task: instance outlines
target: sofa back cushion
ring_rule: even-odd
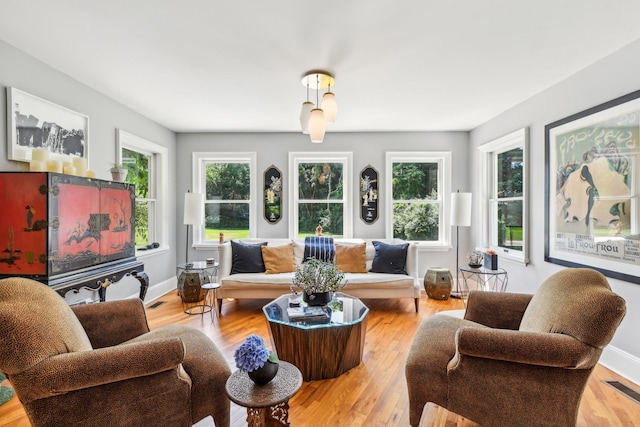
[[[295,272],[294,257],[294,247],[292,242],[291,244],[280,246],[262,246],[262,255],[265,266],[266,274],[273,274]]]
[[[360,243],[340,243],[336,242],[335,246],[336,254],[335,260],[338,269],[344,272],[353,273],[367,273],[366,258],[366,245],[364,242]]]
[[[607,280],[602,274],[594,270],[585,268],[568,268],[552,275],[541,285],[532,298],[523,316],[520,326],[521,331],[549,333],[559,333],[571,336],[584,343],[597,348],[602,348],[608,344],[612,338],[614,333],[625,314],[625,301],[611,290]]]
[[[230,274],[253,273],[261,273],[265,272],[265,266],[262,254],[261,247],[267,245],[267,242],[263,242],[255,244],[245,244],[231,240],[232,256],[232,266]]]
[[[407,251],[409,247],[409,243],[399,244],[398,245],[388,244],[378,241],[373,241],[373,245],[375,249],[375,253],[372,265],[371,272],[379,273],[402,274],[407,275],[406,267]]]
[[[48,286],[26,278],[10,278],[0,280],[0,371],[11,375],[22,372],[52,356],[72,352],[93,350],[90,341],[83,327],[65,300]]]

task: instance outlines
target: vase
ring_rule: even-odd
[[[257,385],[265,385],[269,383],[276,375],[278,371],[279,365],[278,363],[274,363],[268,360],[267,360],[262,367],[248,373],[249,378]]]
[[[332,298],[330,290],[325,292],[317,293],[313,293],[313,298],[305,292],[303,292],[303,300],[307,305],[312,306],[323,306],[327,304],[331,301]]]
[[[424,280],[424,287],[428,297],[440,300],[447,300],[450,295],[452,287],[452,277],[448,268],[429,268],[426,273]]]

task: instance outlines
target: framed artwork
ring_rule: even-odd
[[[87,116],[50,102],[12,87],[7,87],[7,118],[8,146],[7,151],[9,160],[23,161],[28,162],[32,160],[32,150],[37,149],[47,149],[51,158],[62,160],[66,158],[77,157],[88,159],[88,142],[89,120]]]
[[[264,218],[269,223],[274,224],[280,221],[282,208],[282,174],[280,170],[272,164],[271,166],[266,169],[264,173]]]
[[[367,165],[360,173],[360,190],[359,194],[360,216],[362,220],[367,224],[372,224],[378,219],[379,213],[378,208],[379,204],[378,173],[371,165]]]
[[[545,127],[545,261],[569,267],[592,267],[611,277],[640,284],[640,209],[638,195],[640,188],[639,156],[640,150],[640,90],[550,124]]]

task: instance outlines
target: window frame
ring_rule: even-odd
[[[128,132],[121,129],[117,129],[116,136],[116,163],[122,163],[122,152],[123,148],[145,154],[150,155],[149,164],[149,194],[154,196],[147,199],[154,199],[156,207],[154,218],[149,220],[150,224],[153,223],[153,236],[150,240],[160,243],[160,247],[156,250],[150,251],[138,251],[136,247],[136,257],[143,257],[155,254],[161,251],[165,251],[169,249],[168,198],[168,177],[169,173],[168,158],[168,149],[161,145]]]
[[[298,238],[298,204],[299,200],[298,185],[298,167],[300,163],[342,163],[343,167],[343,196],[342,200],[343,208],[343,238],[353,238],[353,198],[352,196],[353,152],[289,152],[289,210],[289,238]],[[340,203],[333,200],[332,203]]]
[[[480,164],[479,168],[480,200],[478,204],[480,221],[479,226],[479,241],[483,245],[481,249],[492,249],[503,258],[527,265],[529,261],[529,205],[528,201],[529,197],[528,175],[529,171],[529,141],[528,128],[525,127],[491,141],[478,147]],[[497,172],[497,155],[522,146],[523,152],[523,197],[509,198],[511,200],[522,199],[523,242],[521,251],[503,247],[497,245],[497,207],[500,199],[496,198],[498,181]]]
[[[206,203],[206,163],[248,163],[250,168],[250,182],[249,184],[250,192],[248,201],[241,201],[249,204],[249,237],[254,238],[257,234],[257,218],[258,204],[261,200],[258,195],[257,184],[257,156],[256,152],[192,152],[192,172],[193,170],[192,184],[193,192],[205,194],[204,203]],[[219,246],[219,240],[217,239],[206,241],[204,237],[205,224],[193,227],[191,247],[198,248],[215,247]],[[205,206],[201,207],[204,211]]]
[[[438,163],[438,202],[440,206],[439,215],[439,237],[437,241],[411,241],[418,245],[419,250],[448,250],[451,246],[450,206],[451,180],[451,157],[452,155],[450,151],[426,151],[422,152],[385,152],[385,191],[386,195],[385,212],[387,220],[385,222],[385,233],[387,238],[393,238],[393,205],[394,201],[392,188],[393,170],[393,163]]]

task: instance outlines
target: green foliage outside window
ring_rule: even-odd
[[[224,233],[225,240],[249,236],[250,213],[249,205],[250,199],[250,167],[248,163],[207,163],[206,168],[205,239],[217,241],[220,233]]]
[[[400,239],[426,241],[437,241],[439,237],[439,204],[431,202],[438,200],[438,163],[403,163],[393,163],[392,170],[393,224],[393,236]]]
[[[136,246],[146,246],[149,242],[149,203],[145,200],[140,200],[149,198],[149,156],[145,154],[124,148],[123,147],[122,152],[123,165],[128,171],[126,181],[127,182],[135,185],[136,200],[135,209],[135,236]]]
[[[344,207],[342,202],[343,198],[343,163],[299,163],[298,168],[298,233],[300,237],[307,235],[313,235],[317,226],[322,226],[325,235],[339,237],[343,235],[343,225]]]

